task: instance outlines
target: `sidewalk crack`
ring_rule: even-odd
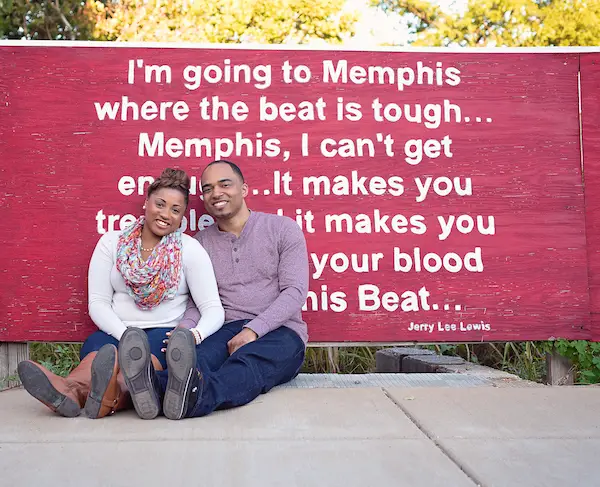
[[[403,412],[409,419],[443,454],[445,456],[454,464],[478,487],[487,487],[477,476],[472,470],[467,467],[462,465],[459,460],[438,441],[435,436],[404,407],[392,396],[386,388],[382,387],[382,390],[385,396]]]

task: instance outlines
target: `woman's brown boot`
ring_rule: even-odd
[[[89,418],[96,419],[111,415],[117,411],[134,408],[130,393],[127,389],[123,375],[120,370],[117,358],[117,348],[113,345],[107,344],[101,348],[93,361],[91,375],[91,385],[89,395],[85,404],[85,413]],[[152,361],[157,370],[162,370],[160,363],[156,357],[152,356]]]
[[[28,393],[41,402],[53,411],[63,416],[70,417],[75,417],[79,415],[89,393],[91,378],[91,368],[96,352],[92,352],[85,357],[76,368],[72,370],[68,376],[64,378],[54,374],[39,364],[29,360],[20,362],[17,367],[19,377]]]
[[[121,391],[117,379],[119,368],[117,360],[117,350],[115,346],[111,344],[106,344],[99,350],[94,359],[91,368],[91,383],[89,393],[86,400],[84,409],[86,416],[93,419],[100,418],[113,413],[121,395]]]

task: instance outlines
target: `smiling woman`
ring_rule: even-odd
[[[144,205],[145,215],[140,240],[140,247],[144,260],[148,259],[151,253],[163,237],[167,236],[180,228],[184,212],[189,200],[190,179],[184,172],[171,169],[166,169],[158,180],[153,182],[148,189],[148,195]]]
[[[161,380],[155,371],[166,369],[164,348],[171,331],[180,325],[191,296],[201,315],[200,321],[191,329],[197,344],[220,329],[224,321],[224,314],[211,261],[207,253],[197,240],[182,232],[181,225],[189,200],[190,178],[183,170],[166,169],[147,189],[143,215],[122,231],[110,231],[102,235],[92,255],[88,276],[89,314],[99,330],[86,339],[81,350],[81,363],[65,378],[59,377],[32,361],[21,362],[18,367],[19,375],[26,390],[39,401],[63,416],[78,416],[82,407],[89,418],[99,418],[133,405],[140,416],[147,419],[161,412],[146,405],[157,403],[151,400],[156,393],[154,388]],[[131,391],[138,393],[132,400]]]

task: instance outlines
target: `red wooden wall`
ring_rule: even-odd
[[[589,286],[592,334],[594,340],[600,341],[600,180],[600,54],[596,53],[582,54],[580,63],[582,120],[583,151],[584,169],[587,243],[589,267]]]
[[[148,157],[139,153],[140,134],[164,133],[166,139],[228,139],[245,138],[240,153],[225,157],[240,164],[251,187],[250,208],[302,218],[311,257],[311,294],[305,314],[312,341],[441,342],[523,340],[600,337],[595,319],[590,323],[588,256],[591,265],[592,311],[597,311],[595,222],[588,218],[587,239],[581,165],[578,105],[578,72],[581,57],[584,100],[584,135],[589,212],[600,211],[589,189],[597,160],[588,159],[600,145],[597,86],[600,75],[592,57],[574,53],[509,53],[361,52],[286,50],[39,46],[0,45],[0,194],[3,291],[0,296],[0,341],[84,339],[94,328],[86,312],[86,271],[98,234],[126,214],[139,215],[144,197],[118,186],[122,177],[156,176],[166,166],[182,167],[195,177],[216,154]],[[134,103],[183,101],[191,108],[186,120],[99,120],[94,103],[118,102],[125,96]],[[186,66],[222,66],[229,65],[271,65],[272,79],[268,86],[223,81],[185,87],[182,77]],[[325,103],[321,117],[316,110],[314,120],[260,120],[260,97],[277,104]],[[244,102],[249,110],[246,120],[202,120],[199,103],[214,96],[227,103]],[[143,68],[134,68],[134,84],[128,84],[129,61],[170,67],[172,82],[144,83]],[[286,62],[311,69],[310,81],[285,83],[280,68]],[[347,82],[326,80],[326,64],[345,62],[354,69]],[[338,119],[338,100],[361,104],[361,120]],[[188,233],[194,233],[204,209],[197,193],[188,211]],[[350,144],[361,138],[373,140],[374,154],[352,155]],[[352,254],[371,263],[373,254],[382,254],[377,267],[351,268]],[[391,119],[402,110],[399,120],[376,121],[372,106],[378,99]],[[412,140],[428,141],[428,155],[411,158]],[[390,67],[383,79],[364,80],[369,66]],[[409,268],[399,254],[414,255],[417,247],[421,254],[421,269]],[[331,182],[330,194],[317,193],[310,182],[313,176]],[[282,154],[256,153],[258,140],[267,148],[279,139]],[[441,224],[452,217],[463,226],[445,235]],[[425,114],[420,122],[406,120],[405,104],[413,116],[419,105]],[[464,196],[446,188],[456,180],[463,190],[470,179],[470,190]],[[339,230],[331,222],[334,214],[346,220]],[[438,189],[421,194],[428,180]],[[303,152],[302,133],[308,134],[307,153]],[[388,83],[390,72],[405,81]],[[177,155],[178,141],[172,140],[171,155]],[[326,153],[337,143],[342,154]],[[292,178],[287,185],[280,178],[286,172]],[[427,253],[430,273],[422,262]],[[322,149],[323,139],[335,141]],[[593,105],[586,120],[586,104]]]

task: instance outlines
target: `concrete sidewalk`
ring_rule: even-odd
[[[356,387],[306,387],[281,387],[236,410],[218,412],[208,417],[173,422],[161,417],[153,421],[141,421],[132,410],[94,421],[83,417],[68,419],[54,415],[20,389],[0,392],[0,484],[8,486],[144,486],[271,487],[289,486],[365,487],[385,485],[440,487],[461,486],[600,486],[600,387],[495,387],[488,384],[458,380],[437,386],[419,374],[409,379],[424,387],[396,386],[373,387],[367,375],[355,382]]]

